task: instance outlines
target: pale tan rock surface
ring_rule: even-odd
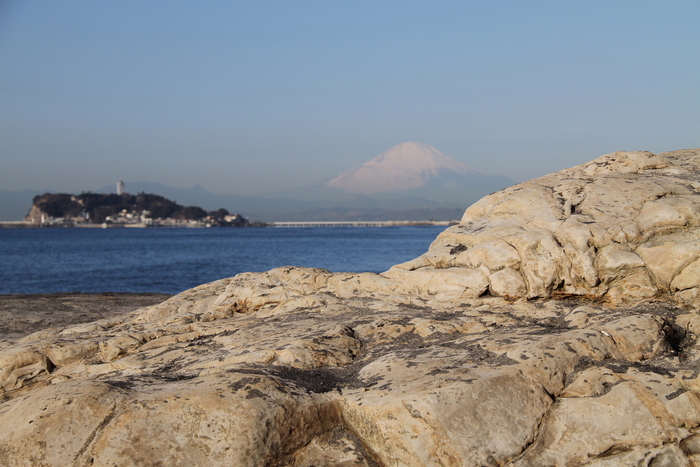
[[[700,466],[700,345],[696,344],[700,321],[696,308],[700,291],[700,149],[654,155],[644,152],[611,154],[584,165],[517,185],[485,198],[468,209],[461,223],[440,235],[425,255],[380,274],[331,273],[326,270],[286,267],[263,273],[247,273],[194,288],[158,304],[123,315],[65,328],[49,328],[24,337],[0,353],[0,466],[155,466],[159,465],[242,466],[616,466]]]
[[[13,344],[19,339],[33,332],[51,327],[59,327],[63,328],[73,324],[89,322],[122,314],[147,306],[160,303],[172,295],[159,293],[79,293],[38,294],[6,294],[0,295],[0,350]]]

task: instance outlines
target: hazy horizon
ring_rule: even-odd
[[[700,3],[691,1],[645,2],[622,1],[564,2],[301,2],[166,2],[12,1],[0,2],[0,191],[45,190],[80,193],[116,183],[150,181],[183,189],[199,185],[211,193],[262,194],[295,188],[328,179],[359,166],[402,141],[420,141],[479,171],[523,181],[619,150],[669,151],[700,146],[699,28]]]

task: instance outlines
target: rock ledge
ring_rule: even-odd
[[[155,465],[260,466],[613,466],[618,465],[675,466],[700,465],[700,355],[696,340],[700,327],[697,309],[700,296],[700,149],[664,153],[620,152],[494,193],[468,208],[460,224],[446,229],[424,255],[381,274],[332,273],[319,269],[284,267],[261,273],[247,273],[196,287],[161,303],[123,315],[63,328],[49,328],[25,337],[0,352],[0,464],[11,466]]]

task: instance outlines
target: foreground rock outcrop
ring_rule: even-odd
[[[0,350],[10,347],[19,339],[36,331],[51,327],[66,327],[72,325],[120,315],[148,306],[159,303],[171,297],[171,294],[153,293],[63,293],[59,294],[12,294],[0,295]]]
[[[656,155],[644,152],[610,154],[583,165],[512,187],[485,198],[468,209],[459,225],[446,229],[423,256],[381,274],[331,273],[325,270],[285,267],[262,273],[247,273],[194,288],[159,304],[114,318],[33,333],[0,353],[0,464],[11,466],[119,465],[354,466],[467,466],[616,465],[681,466],[700,465],[700,317],[696,311],[700,295],[700,150],[686,150]]]

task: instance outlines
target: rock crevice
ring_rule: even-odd
[[[371,466],[700,465],[700,318],[697,313],[700,284],[700,150],[685,150],[656,155],[648,152],[620,152],[495,193],[468,208],[459,224],[442,232],[424,255],[381,274],[331,273],[323,269],[284,267],[261,273],[247,273],[203,285],[131,313],[86,324],[40,330],[0,350],[0,464],[9,466],[110,465]]]

